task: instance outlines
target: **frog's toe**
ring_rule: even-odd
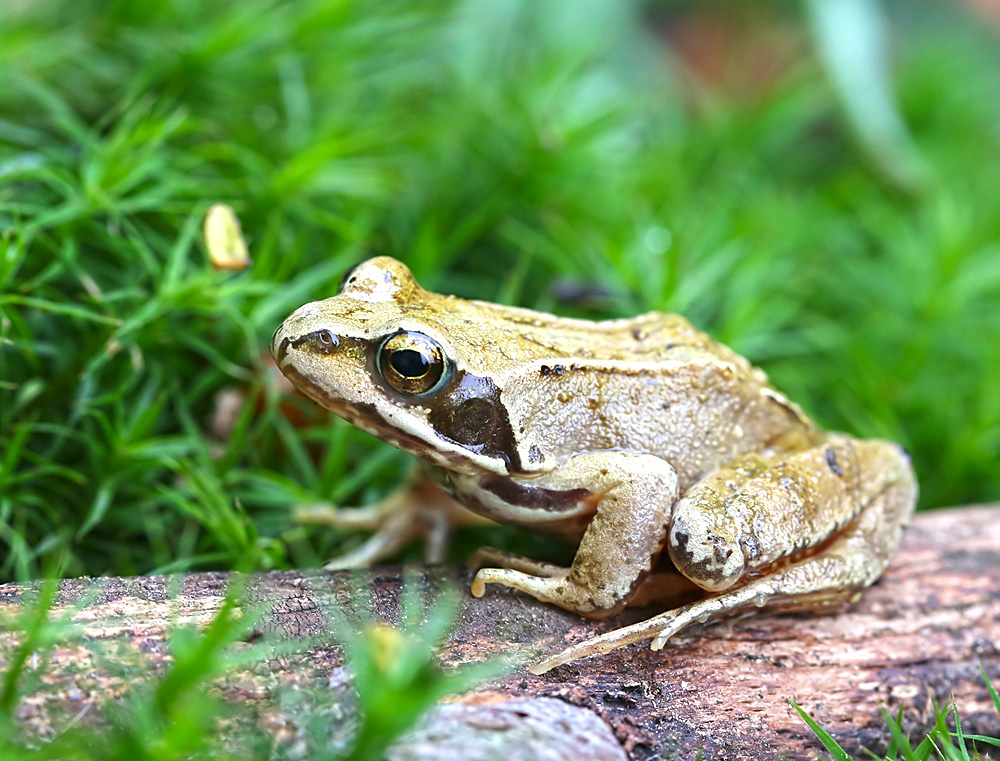
[[[483,597],[485,593],[486,585],[492,583],[498,583],[507,586],[515,586],[515,579],[511,577],[516,573],[507,569],[493,568],[481,568],[477,572],[471,585],[470,591],[473,596],[477,598]]]
[[[346,508],[338,507],[325,503],[316,503],[297,507],[293,513],[293,520],[298,523],[325,526],[338,529],[352,529],[374,531],[385,521],[385,510],[379,505],[364,507]]]
[[[647,620],[628,626],[619,628],[575,644],[528,668],[531,673],[540,675],[555,668],[589,656],[609,653],[614,650],[633,643],[649,639],[656,633],[657,625],[653,625]]]

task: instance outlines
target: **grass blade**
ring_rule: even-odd
[[[790,705],[796,710],[802,719],[816,736],[831,755],[835,761],[853,761],[849,755],[824,728],[819,725],[805,710],[800,707],[793,701],[789,700]]]

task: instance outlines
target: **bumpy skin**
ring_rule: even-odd
[[[561,318],[528,310],[434,294],[420,288],[402,263],[384,256],[364,262],[347,275],[338,296],[301,307],[276,331],[271,348],[278,366],[307,396],[367,431],[425,460],[429,476],[458,502],[478,514],[578,543],[573,565],[562,568],[484,548],[475,558],[499,566],[478,571],[472,593],[481,596],[487,583],[501,583],[586,616],[607,616],[640,598],[645,602],[677,583],[660,584],[660,569],[673,567],[703,592],[700,600],[572,648],[534,667],[539,672],[576,658],[647,638],[657,647],[680,628],[750,606],[816,607],[848,599],[878,578],[898,544],[915,502],[916,484],[906,454],[895,444],[824,433],[795,405],[769,385],[765,374],[676,315],[652,313],[631,319],[596,322]],[[438,346],[444,369],[441,382],[428,393],[403,392],[385,377],[386,339],[402,330],[420,333]]]

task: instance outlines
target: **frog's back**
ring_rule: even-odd
[[[490,325],[507,327],[506,345],[520,345],[535,358],[556,357],[654,363],[666,360],[686,359],[694,353],[710,355],[726,361],[745,363],[740,356],[695,328],[681,315],[650,311],[637,317],[596,321],[560,317],[527,309],[480,302],[471,302],[474,306],[491,311]]]
[[[657,455],[675,466],[683,490],[708,472],[742,453],[760,450],[789,435],[812,436],[815,429],[808,417],[770,384],[765,373],[676,314],[649,313],[630,319],[593,322],[555,318],[529,311],[504,308],[504,323],[523,341],[528,341],[540,352],[535,361],[524,363],[508,380],[505,392],[513,426],[520,431],[525,463],[545,469],[552,463],[584,451],[621,450]]]

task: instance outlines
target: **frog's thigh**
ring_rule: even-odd
[[[485,568],[477,572],[471,593],[481,597],[486,583],[498,583],[521,590],[541,600],[583,615],[606,616],[621,610],[654,565],[665,542],[671,508],[678,495],[678,482],[673,468],[656,456],[618,452],[600,452],[576,455],[551,474],[531,481],[532,486],[558,490],[587,489],[598,501],[594,515],[585,532],[570,568],[559,570],[545,568],[546,575],[538,575],[513,568]]]
[[[767,460],[753,454],[739,458],[712,473],[691,488],[674,508],[668,547],[671,560],[682,573],[707,591],[721,591],[732,587],[749,572],[764,570],[780,559],[818,545],[852,520],[890,485],[901,480],[912,481],[908,461],[896,445],[880,441],[860,441],[832,433],[821,445]],[[885,517],[891,522],[900,522],[896,517]]]
[[[878,579],[900,542],[916,502],[916,484],[907,459],[896,446],[883,442],[860,442],[874,446],[884,445],[884,451],[874,453],[878,458],[873,464],[889,469],[895,468],[895,473],[879,492],[872,496],[862,510],[826,548],[813,555],[784,565],[778,564],[767,574],[737,588],[659,616],[661,628],[651,646],[657,650],[675,633],[695,622],[717,617],[748,605],[786,610],[812,609],[853,599],[859,590],[872,584]]]

